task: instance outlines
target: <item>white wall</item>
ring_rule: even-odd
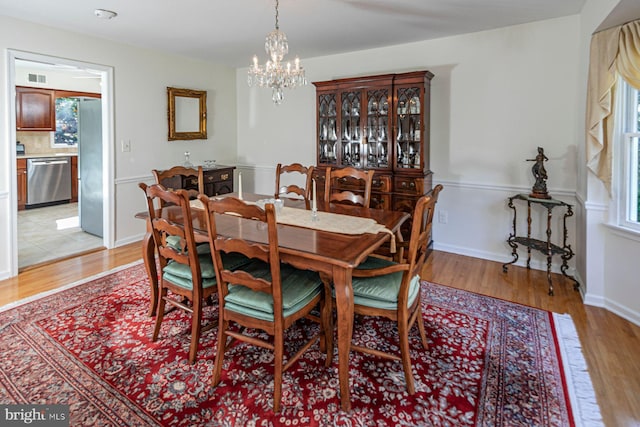
[[[397,46],[303,60],[310,81],[320,81],[343,77],[427,69],[435,74],[432,84],[431,119],[431,165],[436,183],[444,183],[437,209],[448,211],[448,224],[436,223],[434,227],[435,248],[505,262],[511,260],[510,249],[506,243],[511,227],[511,214],[505,199],[518,192],[530,192],[534,181],[531,171],[532,163],[524,160],[535,157],[537,147],[542,146],[550,160],[546,163],[549,191],[554,196],[575,204],[577,148],[576,117],[579,16],[568,17],[472,34]],[[272,193],[274,166],[279,162],[315,163],[315,89],[313,85],[287,92],[283,104],[277,107],[271,104],[269,89],[249,88],[246,84],[246,69],[238,69],[237,74],[238,112],[238,158],[247,174],[255,174],[255,191]],[[532,264],[542,269],[546,262],[542,256],[535,255]],[[569,220],[571,244],[576,234],[575,221]],[[557,228],[553,235],[562,238]],[[526,251],[521,251],[521,260],[526,257]]]
[[[141,191],[137,186],[138,181],[151,180],[151,168],[166,168],[184,161],[183,151],[190,151],[193,162],[216,158],[220,164],[236,163],[236,114],[235,71],[229,68],[106,41],[0,16],[0,107],[1,128],[0,135],[0,232],[5,236],[11,235],[10,219],[15,213],[15,141],[11,140],[11,128],[15,128],[15,123],[9,123],[9,105],[15,101],[8,87],[7,48],[114,67],[115,127],[114,131],[115,173],[115,245],[140,239],[145,231],[143,222],[134,218],[134,213],[146,209]],[[204,141],[167,141],[167,107],[166,86],[183,87],[208,91],[208,139]],[[11,251],[16,250],[4,238],[0,244],[0,279],[7,277],[10,269]],[[121,139],[131,140],[131,152],[124,153],[119,150]]]
[[[578,197],[582,208],[579,218],[579,241],[585,249],[580,253],[577,265],[581,275],[589,283],[588,292],[585,298],[586,303],[604,307],[635,323],[640,325],[640,302],[637,273],[637,258],[636,254],[640,253],[640,235],[607,225],[616,219],[609,211],[611,199],[605,188],[592,172],[587,169],[583,142],[580,151]],[[577,106],[582,118],[585,117],[586,91],[588,73],[589,47],[592,34],[615,8],[620,6],[620,0],[587,0],[581,14],[580,75],[581,91]],[[581,140],[585,141],[584,121],[578,124]],[[640,16],[626,16],[626,20],[640,19]]]

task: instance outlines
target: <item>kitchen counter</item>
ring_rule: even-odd
[[[37,154],[33,154],[17,155],[16,158],[19,159],[41,158],[48,157],[75,157],[79,154],[77,152],[75,153],[51,153]]]

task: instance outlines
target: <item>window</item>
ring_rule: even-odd
[[[619,137],[614,139],[620,142],[614,154],[617,158],[615,175],[617,180],[618,208],[618,225],[627,228],[635,230],[640,232],[640,194],[639,190],[640,184],[640,91],[621,80],[620,89],[620,98],[619,102],[620,110]]]
[[[77,146],[78,138],[78,98],[66,97],[58,97],[55,101],[56,128],[54,140],[54,147],[70,147]]]

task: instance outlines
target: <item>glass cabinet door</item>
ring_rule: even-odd
[[[318,139],[319,143],[318,150],[318,159],[319,163],[333,165],[337,164],[337,154],[336,145],[338,140],[337,131],[337,120],[336,97],[336,93],[320,94],[318,100],[319,105],[318,112]]]
[[[399,87],[396,92],[397,96],[396,109],[396,128],[397,134],[395,135],[396,143],[396,168],[414,168],[418,169],[422,168],[421,157],[423,152],[422,148],[423,132],[422,121],[423,113],[421,97],[422,91],[420,87]]]
[[[390,138],[389,101],[389,89],[374,89],[367,91],[367,122],[365,130],[366,132],[366,168],[389,168]]]
[[[340,130],[341,136],[341,162],[342,166],[362,167],[362,136],[361,113],[361,99],[362,95],[361,91],[356,91],[352,92],[341,92],[341,126]]]

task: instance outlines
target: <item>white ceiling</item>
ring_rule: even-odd
[[[248,66],[253,55],[257,54],[261,63],[265,61],[264,38],[275,26],[275,0],[163,0],[0,0],[0,14],[141,47],[150,48],[238,67]],[[289,41],[289,57],[307,58],[444,37],[576,14],[580,12],[585,0],[280,0],[279,13],[280,29],[287,34]],[[93,13],[97,7],[118,12],[117,18],[109,20],[98,19]],[[639,0],[621,0],[638,4]]]

